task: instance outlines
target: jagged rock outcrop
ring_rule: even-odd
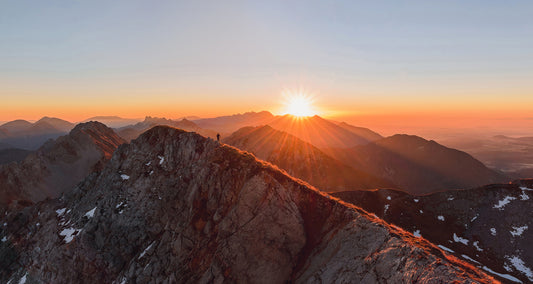
[[[496,184],[468,190],[455,190],[440,192],[422,196],[414,196],[404,192],[386,189],[371,191],[354,191],[333,193],[333,195],[375,214],[386,221],[399,226],[449,250],[454,251],[457,256],[464,259],[473,260],[476,266],[499,273],[509,281],[520,279],[524,283],[533,282],[533,221],[533,180],[521,180],[510,184]]]
[[[358,208],[338,201],[244,152],[198,135],[167,127],[157,126],[146,132],[130,144],[121,145],[103,170],[90,176],[76,189],[65,194],[61,199],[47,201],[3,217],[1,221],[7,223],[2,228],[0,248],[0,281],[25,279],[48,283],[127,283],[220,283],[224,282],[255,283],[331,283],[335,282],[368,283],[382,282],[395,283],[452,283],[487,283],[495,281],[476,268],[447,255],[433,245],[402,230],[389,225]]]
[[[99,122],[88,122],[76,126],[69,134],[47,142],[43,146],[20,162],[3,165],[0,165],[0,209],[4,209],[10,204],[20,202],[25,206],[30,202],[37,202],[49,198],[56,198],[66,190],[74,188],[77,183],[81,181],[92,171],[102,169],[105,162],[110,159],[112,154],[117,147],[125,141],[119,137],[109,128]]]
[[[373,176],[369,174],[352,168],[330,157],[312,145],[299,139],[294,136],[284,132],[276,130],[269,126],[260,126],[256,127],[246,127],[237,131],[222,141],[242,150],[251,152],[259,158],[275,165],[286,171],[291,175],[301,179],[324,191],[329,192],[359,189],[368,189],[394,187],[392,182],[379,178]]]
[[[364,145],[357,146],[350,149],[334,149],[326,152],[335,158],[357,169],[362,170],[376,176],[390,180],[400,188],[413,194],[424,194],[451,189],[465,189],[492,183],[508,182],[506,177],[490,169],[467,153],[441,145],[434,141],[429,141],[417,136],[399,134]]]

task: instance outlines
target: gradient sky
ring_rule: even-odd
[[[322,115],[356,121],[365,118],[410,117],[412,121],[428,118],[473,117],[477,119],[509,119],[531,125],[533,116],[533,1],[173,1],[23,1],[0,1],[0,122],[17,118],[36,119],[45,115],[76,121],[95,115],[117,115],[125,117],[164,116],[171,118],[192,115],[207,117],[241,112],[267,110],[277,113],[281,111],[284,90],[303,90],[312,96]]]

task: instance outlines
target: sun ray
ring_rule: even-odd
[[[312,97],[302,92],[285,92],[285,103],[284,101],[285,109],[285,114],[289,114],[298,117],[307,117],[316,115],[317,113],[316,109],[313,106],[313,101]]]

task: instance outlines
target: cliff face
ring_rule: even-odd
[[[3,217],[0,248],[0,281],[25,279],[50,283],[111,283],[185,282],[216,283],[228,282],[277,283],[292,282],[329,283],[336,282],[367,283],[383,282],[396,283],[446,283],[456,281],[463,283],[488,283],[494,280],[470,265],[448,256],[428,242],[392,226],[356,207],[340,202],[246,153],[195,134],[167,127],[154,127],[131,143],[120,146],[101,173],[91,175],[77,188],[59,199],[46,201]]]
[[[37,202],[49,198],[56,198],[64,191],[71,189],[93,171],[102,169],[105,162],[110,159],[112,154],[117,147],[125,141],[119,137],[109,128],[99,122],[88,122],[76,126],[69,134],[47,142],[37,151],[31,154],[19,163],[13,163],[0,166],[0,209],[14,202],[21,202],[25,205],[29,202]]]

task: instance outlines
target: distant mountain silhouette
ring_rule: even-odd
[[[355,134],[356,134],[365,139],[369,142],[378,140],[384,138],[384,137],[377,133],[367,128],[354,126],[349,124],[345,122],[341,122],[337,124],[337,125]]]
[[[200,127],[207,129],[211,129],[225,135],[228,135],[237,130],[243,127],[251,126],[255,126],[266,125],[275,118],[270,112],[266,111],[259,112],[249,112],[241,114],[237,114],[229,116],[224,116],[213,118],[206,118],[192,121]]]
[[[44,117],[34,123],[23,120],[16,120],[0,125],[0,144],[5,144],[0,149],[5,148],[18,148],[28,150],[34,150],[38,148],[49,139],[54,139],[67,133],[74,127],[74,124],[64,120],[56,118]]]
[[[33,124],[32,123],[25,120],[14,120],[1,125],[0,124],[0,129],[4,130],[9,134],[14,134],[28,130]]]
[[[359,128],[343,124],[341,126],[318,116],[299,118],[291,115],[277,116],[273,121],[267,124],[275,129],[283,131],[293,135],[304,141],[308,142],[321,149],[330,148],[349,148],[358,145],[364,145],[374,140],[371,139],[377,139],[382,138],[377,133],[365,128]]]
[[[34,123],[34,126],[39,124],[42,123],[46,123],[51,126],[55,129],[62,131],[67,132],[74,128],[75,124],[72,123],[58,118],[46,117],[41,118],[41,119]]]
[[[486,267],[501,274],[508,274],[519,279],[525,283],[533,282],[533,273],[526,271],[533,268],[533,202],[533,180],[521,180],[508,184],[495,184],[467,190],[452,190],[421,196],[414,196],[404,192],[388,189],[369,191],[351,191],[334,193],[333,195],[375,214],[386,221],[401,227],[406,230],[420,235],[433,243],[454,251],[457,257],[467,260],[473,259],[472,263],[480,268]]]
[[[134,125],[131,125],[117,129],[117,134],[126,140],[126,141],[130,141],[136,138],[141,134],[146,131],[155,126],[162,125],[170,126],[188,131],[195,132],[207,137],[216,138],[216,132],[208,129],[204,129],[200,127],[190,120],[184,119],[177,121],[169,119],[163,118],[152,117],[148,116],[145,120]]]
[[[429,141],[417,136],[409,135],[394,135],[366,145],[357,146],[347,150],[339,150],[331,152],[334,157],[358,169],[363,169],[373,175],[390,180],[403,189],[414,194],[422,194],[449,189],[464,189],[493,183],[506,182],[508,178],[488,168],[467,153],[440,145],[434,141]]]
[[[337,191],[353,189],[362,189],[391,187],[395,186],[390,182],[376,177],[348,166],[330,157],[312,145],[299,139],[294,136],[284,132],[276,130],[269,126],[261,126],[257,127],[246,127],[237,131],[230,136],[223,140],[223,142],[252,153],[259,158],[269,162],[283,169],[293,176],[301,179],[325,191]]]
[[[97,121],[77,125],[70,133],[55,140],[51,140],[41,147],[37,152],[29,154],[23,161],[0,166],[0,209],[16,201],[29,202],[35,202],[50,198],[58,197],[62,192],[72,188],[94,170],[102,168],[104,163],[109,159],[116,148],[125,141],[119,137],[109,128]]]
[[[61,199],[49,200],[0,216],[0,249],[0,282],[7,283],[154,283],[494,283],[494,279],[479,269],[448,255],[434,245],[369,214],[359,208],[337,200],[247,153],[196,134],[164,126],[156,126],[133,141],[118,148],[103,170],[89,176],[75,189],[64,194]]]
[[[118,128],[123,127],[137,123],[142,121],[139,119],[132,119],[122,118],[118,116],[96,116],[84,120],[81,122],[97,121],[102,123],[111,128]]]

